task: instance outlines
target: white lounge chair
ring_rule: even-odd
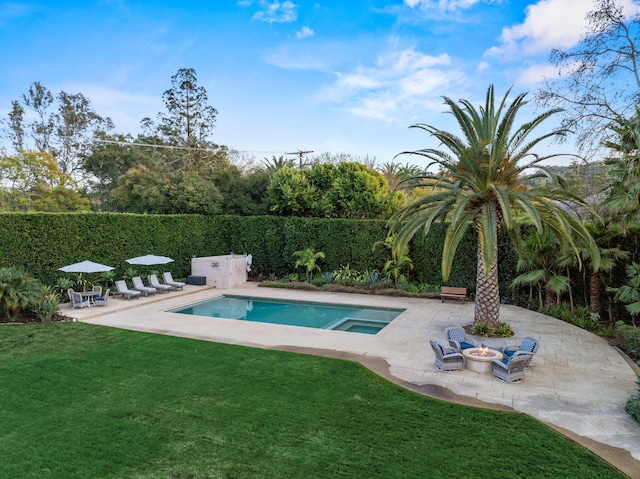
[[[186,283],[180,282],[178,282],[173,280],[171,272],[164,272],[162,275],[164,283],[170,286],[174,289],[180,289],[182,290],[185,284]]]
[[[151,274],[149,275],[148,276],[148,281],[151,287],[152,287],[156,289],[160,292],[168,292],[174,289],[173,287],[167,284],[161,284],[155,274]]]
[[[125,280],[118,280],[114,283],[116,284],[117,293],[115,294],[121,295],[129,299],[133,297],[139,297],[142,292],[129,289],[127,285]]]
[[[154,294],[157,292],[156,288],[151,287],[147,286],[144,285],[141,278],[139,277],[133,277],[132,280],[134,290],[140,291],[144,296],[148,296],[150,294]]]

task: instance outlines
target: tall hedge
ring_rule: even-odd
[[[253,255],[253,273],[282,275],[294,271],[294,251],[312,247],[327,254],[321,265],[322,271],[332,271],[347,265],[356,270],[383,269],[387,252],[382,248],[372,249],[374,242],[384,240],[388,230],[387,222],[379,220],[358,220],[263,216],[142,215],[111,213],[1,213],[0,218],[0,266],[19,266],[50,285],[62,274],[57,268],[87,259],[116,267],[116,276],[121,276],[128,266],[126,258],[148,254],[167,255],[176,261],[166,266],[177,277],[183,277],[190,273],[190,258],[247,252]],[[442,243],[445,233],[443,225],[436,225],[429,237],[416,237],[409,248],[414,267],[410,275],[412,280],[437,285],[442,283],[441,268]],[[477,240],[471,229],[459,249],[448,284],[475,289]],[[500,284],[505,291],[514,275],[515,256],[507,238],[501,238]]]

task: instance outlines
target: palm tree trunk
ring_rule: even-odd
[[[500,298],[498,276],[497,245],[495,245],[496,251],[496,261],[490,266],[488,274],[485,275],[481,246],[480,242],[478,242],[477,277],[474,319],[474,324],[483,324],[493,328],[498,328],[500,325],[499,316]]]
[[[589,302],[590,312],[595,313],[600,313],[600,284],[599,273],[592,271],[590,277],[590,288],[589,286],[590,294],[590,300]]]

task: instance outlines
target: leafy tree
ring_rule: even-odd
[[[530,151],[542,141],[566,133],[562,130],[556,130],[530,140],[531,132],[558,110],[547,111],[521,126],[515,125],[517,115],[525,104],[526,94],[518,94],[507,107],[509,90],[497,107],[494,101],[494,88],[489,86],[484,106],[478,109],[465,99],[457,103],[444,96],[444,100],[462,131],[462,137],[426,124],[412,125],[429,133],[442,143],[448,151],[431,148],[405,153],[416,154],[427,158],[431,161],[426,170],[437,164],[442,172],[424,175],[417,179],[436,182],[438,190],[409,204],[393,217],[392,231],[399,231],[397,247],[405,246],[415,234],[421,231],[426,235],[435,221],[449,221],[445,238],[442,263],[442,274],[445,281],[449,278],[456,251],[468,228],[472,227],[478,236],[476,301],[474,323],[496,328],[500,326],[499,313],[500,297],[498,277],[498,233],[503,229],[508,232],[518,251],[521,250],[520,227],[516,220],[518,215],[526,215],[532,221],[538,232],[548,229],[557,237],[562,247],[572,248],[577,255],[574,236],[582,242],[594,259],[594,267],[600,268],[597,247],[580,220],[563,209],[565,205],[572,209],[578,204],[588,210],[588,205],[562,187],[561,179],[539,163],[553,156],[537,156]],[[527,188],[524,183],[529,179],[546,177],[548,181],[542,186]]]
[[[329,163],[318,164],[311,169],[300,169],[289,167],[283,167],[272,175],[267,194],[270,210],[276,214],[298,216],[349,218],[386,218],[399,209],[405,199],[401,192],[396,192],[390,195],[385,179],[377,172],[361,164],[346,162],[336,166]]]
[[[123,175],[129,170],[136,167],[144,166],[152,170],[158,168],[160,159],[155,150],[151,148],[134,145],[130,143],[138,143],[130,135],[114,134],[104,138],[109,142],[98,143],[84,161],[84,169],[90,176],[87,182],[87,186],[97,209],[110,211],[117,208],[109,194],[117,185],[118,178]]]
[[[593,9],[587,16],[588,30],[575,47],[568,49],[553,49],[549,63],[558,68],[559,78],[544,83],[537,96],[540,103],[545,107],[559,106],[566,109],[562,121],[562,127],[578,133],[577,142],[585,152],[595,150],[608,135],[607,126],[621,118],[630,116],[633,106],[640,102],[640,76],[638,43],[640,39],[640,13],[626,14],[622,0],[595,0]]]
[[[387,183],[381,174],[361,164],[348,162],[338,165],[336,175],[331,188],[326,192],[327,199],[326,203],[333,205],[333,212],[329,216],[355,219],[378,218],[382,219],[387,218],[402,206],[404,196],[399,191],[390,195]]]
[[[11,156],[0,158],[0,178],[7,186],[0,188],[0,208],[4,211],[48,211],[52,212],[73,211],[89,211],[89,201],[77,191],[70,186],[73,182],[70,176],[65,174],[60,171],[56,162],[51,154],[42,152],[25,152]]]
[[[233,167],[226,170],[213,174],[212,179],[221,194],[223,198],[221,208],[222,214],[249,215],[263,215],[269,213],[267,202],[267,190],[270,179],[269,173],[261,169],[257,169],[253,171],[245,173],[240,172],[237,168]]]
[[[305,250],[295,251],[292,255],[298,258],[295,263],[296,268],[301,266],[306,269],[306,280],[310,283],[312,278],[312,274],[314,270],[320,271],[320,268],[317,264],[317,260],[325,258],[325,252],[315,252],[314,248],[306,248]]]
[[[185,166],[191,169],[209,169],[222,159],[226,159],[226,155],[220,156],[216,154],[218,146],[211,142],[210,138],[213,131],[218,111],[213,107],[207,104],[208,96],[205,87],[198,86],[196,71],[191,68],[183,68],[171,77],[171,88],[163,92],[163,99],[167,112],[158,114],[158,126],[148,118],[142,119],[142,125],[147,136],[159,138],[167,145],[179,147],[171,152],[179,167]]]
[[[30,147],[26,143],[27,131],[32,142],[33,150],[52,153],[62,173],[76,177],[83,177],[83,160],[90,153],[94,140],[113,128],[112,120],[100,116],[92,108],[89,100],[81,93],[72,94],[62,91],[56,96],[39,82],[34,82],[30,87],[28,93],[23,95],[20,100],[12,102],[12,107],[7,124],[10,130],[9,136],[17,153]],[[25,123],[25,118],[36,117]],[[28,110],[32,114],[25,114]]]
[[[314,206],[317,202],[319,198],[317,189],[310,183],[307,171],[290,167],[283,167],[272,175],[267,191],[267,198],[270,211],[278,215],[287,216],[315,216],[314,211]]]
[[[221,196],[214,184],[193,172],[173,172],[157,170],[152,171],[143,165],[130,171],[118,178],[118,185],[111,194],[118,207],[121,211],[135,213],[168,214],[218,214],[220,210]]]

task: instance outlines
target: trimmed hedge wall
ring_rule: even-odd
[[[384,240],[388,230],[386,221],[377,220],[357,220],[262,216],[139,215],[112,213],[1,213],[0,218],[0,266],[19,266],[47,284],[54,284],[62,274],[57,268],[87,259],[116,267],[116,277],[121,277],[128,265],[124,259],[147,254],[167,255],[176,261],[166,266],[177,277],[184,277],[190,273],[190,258],[245,252],[253,255],[253,273],[282,275],[295,271],[293,252],[310,247],[327,255],[320,265],[323,271],[332,271],[348,264],[354,270],[382,270],[386,259],[384,248],[372,249],[374,242]],[[445,234],[444,225],[436,224],[428,238],[416,237],[409,248],[414,267],[410,274],[410,280],[437,285],[442,284],[441,267],[442,242]],[[449,284],[474,289],[476,276],[477,241],[471,228],[456,255]],[[516,256],[506,236],[501,238],[500,280],[503,294],[508,295],[508,286],[515,275]]]

